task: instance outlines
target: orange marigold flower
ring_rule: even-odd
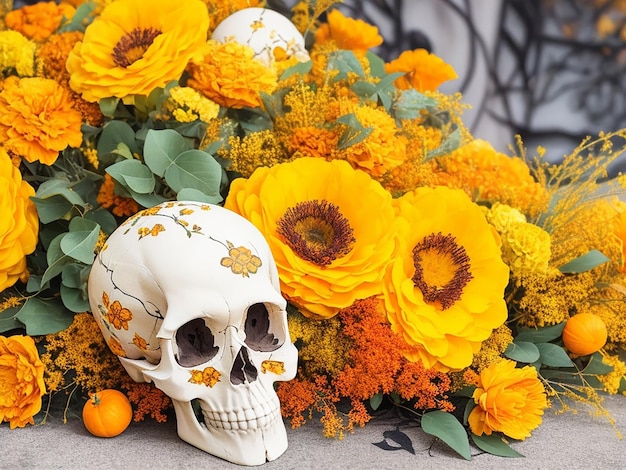
[[[331,131],[314,127],[300,127],[295,129],[291,135],[288,145],[289,152],[295,157],[307,156],[327,159],[331,157],[332,152],[337,146],[339,136],[335,133]]]
[[[537,370],[532,366],[526,366],[522,368],[516,368],[516,362],[509,360],[503,360],[489,366],[480,373],[478,386],[474,392],[473,397],[477,405],[471,412],[468,418],[468,422],[472,432],[477,435],[491,435],[493,431],[500,432],[514,439],[522,440],[530,436],[531,432],[541,424],[543,412],[548,405],[545,391],[542,383],[537,375]]]
[[[32,5],[26,5],[19,9],[10,11],[5,17],[5,23],[8,28],[15,30],[21,33],[25,36],[39,42],[44,40],[57,30],[64,22],[72,18],[75,12],[75,8],[69,4],[64,2],[58,4],[53,1],[36,3]]]
[[[203,60],[190,63],[188,70],[190,77],[187,84],[222,106],[232,108],[257,107],[261,105],[260,92],[270,93],[276,88],[277,80],[274,72],[254,58],[253,48],[231,41],[220,43],[211,39],[208,43],[208,48]]]
[[[5,421],[10,423],[10,428],[23,427],[29,424],[34,424],[33,416],[41,410],[42,402],[42,397],[46,392],[44,377],[44,365],[39,356],[34,340],[30,336],[17,335],[9,337],[0,336],[0,398],[0,423]]]
[[[339,49],[351,50],[357,53],[365,53],[368,49],[379,46],[383,43],[383,38],[379,33],[377,27],[369,24],[362,20],[347,17],[338,10],[334,9],[327,14],[327,23],[321,25],[316,32],[315,39],[316,43],[322,44],[329,41],[333,41]]]
[[[97,198],[96,197],[97,202],[107,209],[112,207],[112,213],[117,216],[121,217],[133,215],[139,211],[139,206],[133,199],[120,196],[115,193],[115,181],[109,174],[105,174],[103,183],[100,188]]]
[[[13,163],[8,154],[0,146],[0,285],[0,292],[13,285],[27,272],[26,256],[34,251],[37,243],[39,223],[36,207],[30,198],[35,195],[35,191],[27,182],[23,181],[20,171]]]
[[[209,22],[206,6],[199,0],[187,0],[183,2],[176,0],[119,0],[109,4],[102,12],[86,29],[83,41],[77,43],[68,58],[66,65],[71,76],[70,86],[88,101],[95,102],[103,98],[116,97],[131,101],[133,95],[147,95],[156,88],[164,86],[172,80],[178,80],[191,58],[201,57],[204,49]]]
[[[39,62],[40,75],[46,78],[53,79],[58,82],[69,82],[69,74],[65,66],[66,60],[76,43],[84,37],[83,33],[78,31],[73,31],[52,35],[41,45],[37,51],[37,58]]]
[[[404,90],[413,88],[421,92],[428,90],[433,92],[444,82],[458,78],[458,77],[452,66],[443,61],[441,58],[429,52],[425,49],[417,49],[410,51],[405,51],[396,59],[385,65],[385,71],[390,74],[394,72],[401,72],[405,73],[394,82],[397,88]]]
[[[489,142],[479,139],[475,139],[457,149],[446,156],[431,160],[430,165],[441,185],[462,189],[476,202],[488,201],[492,204],[497,201],[516,208],[527,215],[534,216],[546,210],[549,198],[546,188],[535,180],[531,174],[529,168],[522,159],[508,156],[495,150]]]
[[[69,92],[53,80],[35,77],[25,78],[10,77],[5,80],[3,89],[0,93],[0,139],[9,152],[22,156],[29,162],[39,161],[44,164],[51,165],[56,161],[59,152],[68,146],[79,147],[82,142],[81,126],[82,122],[81,114],[75,110]]]

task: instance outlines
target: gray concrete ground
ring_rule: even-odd
[[[394,428],[394,424],[388,421],[375,421],[347,436],[341,441],[323,438],[319,425],[309,424],[295,430],[288,429],[289,448],[280,458],[261,467],[265,470],[286,469],[572,469],[626,469],[626,439],[618,438],[617,432],[605,419],[595,418],[582,411],[575,415],[569,413],[556,416],[548,409],[544,421],[528,440],[513,443],[512,447],[524,458],[504,458],[482,453],[476,448],[472,449],[472,461],[466,461],[448,449],[445,445],[415,428],[401,428],[412,439],[415,455],[403,450],[385,451],[372,444],[383,440],[383,432]],[[120,436],[108,439],[94,438],[85,429],[80,419],[72,418],[64,426],[58,418],[44,425],[12,430],[6,424],[0,425],[0,469],[183,469],[192,468],[237,469],[245,468],[216,458],[187,444],[177,437],[174,420],[161,424],[150,421],[134,423]],[[609,396],[605,402],[606,408],[615,419],[617,430],[626,436],[626,396]]]

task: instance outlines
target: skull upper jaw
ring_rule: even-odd
[[[172,399],[176,413],[177,423],[177,431],[180,438],[190,444],[206,452],[233,463],[241,465],[252,466],[260,465],[278,458],[287,450],[287,439],[286,430],[280,414],[265,427],[245,430],[234,430],[216,429],[199,422],[194,412],[191,402],[182,402]]]

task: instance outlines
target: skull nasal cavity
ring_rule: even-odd
[[[257,303],[250,306],[248,310],[244,328],[246,336],[245,343],[252,349],[259,352],[271,352],[276,350],[282,346],[284,341],[269,332],[271,326],[269,313],[267,307],[262,303]]]
[[[250,360],[248,350],[243,346],[239,351],[234,362],[230,375],[230,380],[233,385],[241,385],[241,384],[254,382],[258,376],[258,370]]]
[[[176,359],[179,364],[184,367],[193,367],[207,362],[217,355],[220,348],[214,345],[214,335],[202,319],[198,318],[190,321],[180,327],[177,331],[175,336],[176,344],[178,348],[178,355]]]

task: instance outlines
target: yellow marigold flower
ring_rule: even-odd
[[[354,113],[355,117],[364,128],[368,128],[372,131],[361,141],[348,147],[344,150],[340,150],[336,152],[339,158],[345,159],[354,167],[365,171],[375,178],[380,178],[388,171],[404,162],[406,155],[407,138],[400,133],[400,129],[393,118],[383,109],[362,105],[356,105],[349,100],[342,100],[341,106],[342,114]]]
[[[458,78],[458,77],[452,66],[443,61],[441,58],[431,53],[425,49],[403,51],[398,58],[385,65],[385,71],[389,74],[396,72],[401,72],[405,73],[394,82],[395,86],[402,90],[413,88],[421,92],[427,90],[434,91],[444,82]]]
[[[0,292],[15,284],[20,277],[27,272],[26,256],[34,251],[37,243],[39,223],[36,208],[30,197],[35,196],[35,191],[27,182],[23,181],[19,169],[14,166],[10,158],[4,150],[0,148]]]
[[[469,427],[473,433],[479,436],[485,434],[490,435],[494,432],[500,432],[513,439],[523,440],[530,436],[531,432],[541,424],[544,410],[548,405],[544,387],[537,375],[536,369],[532,366],[526,366],[522,368],[516,368],[516,362],[509,360],[502,360],[483,370],[480,374],[478,387],[474,392],[473,397],[477,405],[471,412],[468,418]]]
[[[190,87],[182,87],[178,86],[169,90],[170,96],[166,102],[165,106],[171,110],[176,120],[180,122],[192,122],[198,119],[207,122],[217,117],[220,109],[219,105],[203,96],[197,91]]]
[[[528,275],[544,275],[548,272],[551,253],[551,239],[549,234],[538,226],[527,222],[525,216],[518,210],[504,204],[497,203],[485,212],[487,219],[496,229],[500,233],[502,240],[502,248],[503,258],[511,270],[512,277],[519,280]]]
[[[33,416],[41,410],[42,402],[42,397],[46,392],[44,380],[44,366],[39,356],[34,340],[29,336],[16,335],[9,337],[0,336],[0,398],[0,422],[9,422],[10,428],[23,427],[29,424],[34,424]]]
[[[369,24],[362,20],[346,17],[339,10],[335,9],[327,13],[327,23],[321,25],[315,35],[315,42],[322,44],[329,41],[334,42],[339,49],[351,50],[357,53],[364,54],[368,49],[376,47],[383,43],[383,38],[379,33],[377,27]]]
[[[83,41],[77,43],[67,59],[67,69],[71,76],[70,83],[72,89],[81,94],[85,100],[92,102],[109,97],[118,97],[130,101],[132,95],[147,95],[156,88],[164,86],[172,80],[178,80],[191,58],[199,58],[203,53],[209,22],[206,6],[199,0],[190,0],[183,2],[175,0],[118,0],[105,7],[101,14],[87,27]]]
[[[233,41],[221,43],[210,39],[203,61],[194,61],[189,65],[188,70],[190,77],[187,84],[222,106],[232,108],[255,107],[261,105],[260,92],[271,93],[277,85],[277,78],[274,72],[254,58],[254,50],[248,46],[242,45]]]
[[[27,38],[19,32],[10,30],[0,31],[0,69],[7,69],[14,68],[19,76],[32,76],[34,73],[37,44]]]
[[[487,222],[479,206],[473,203],[463,191],[443,187],[433,188],[420,188],[394,200],[399,217],[404,221],[401,234],[401,250],[385,278],[384,295],[387,314],[393,330],[402,336],[410,348],[405,355],[411,361],[422,361],[427,368],[434,367],[443,372],[461,369],[470,365],[474,354],[480,349],[481,343],[489,337],[493,330],[503,324],[507,317],[507,307],[503,297],[508,281],[508,268],[501,259],[500,242],[496,232]]]
[[[29,162],[39,161],[44,164],[51,165],[56,161],[59,152],[68,146],[79,147],[82,141],[81,125],[82,121],[81,114],[73,109],[73,104],[68,91],[52,80],[37,77],[27,78],[8,77],[4,83],[4,87],[0,93],[0,139],[7,150],[14,154],[22,156]]]
[[[308,316],[328,318],[334,316],[340,309],[350,306],[356,300],[379,294],[385,269],[397,251],[398,242],[395,230],[395,219],[390,194],[364,172],[354,170],[348,163],[338,160],[328,162],[321,159],[304,157],[288,163],[259,168],[247,179],[235,179],[224,206],[249,219],[266,236],[277,265],[283,294]]]
[[[27,5],[6,14],[5,19],[5,23],[8,28],[20,32],[25,36],[38,42],[45,40],[63,24],[74,16],[75,8],[69,4],[64,2],[58,4],[53,1],[36,3],[32,5]]]

